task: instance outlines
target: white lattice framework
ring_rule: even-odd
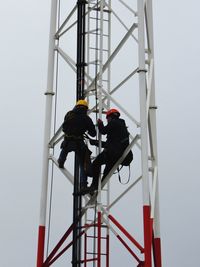
[[[133,244],[138,250],[137,254],[126,247],[135,260],[137,266],[154,267],[161,267],[160,225],[159,216],[158,171],[156,124],[156,115],[154,65],[153,25],[152,0],[140,0],[130,1],[115,0],[95,1],[89,0],[86,5],[86,22],[87,26],[86,39],[86,55],[87,65],[85,72],[86,96],[90,105],[90,114],[94,119],[97,113],[97,118],[104,119],[104,112],[111,107],[115,107],[119,109],[122,117],[126,120],[129,127],[131,139],[130,145],[99,187],[97,199],[98,222],[102,221],[115,236],[120,239],[119,229]],[[48,68],[45,120],[44,144],[41,201],[38,246],[37,267],[48,266],[52,259],[45,261],[44,257],[46,222],[47,224],[47,214],[50,171],[50,163],[58,167],[56,150],[63,137],[60,125],[54,132],[52,126],[56,111],[54,107],[60,104],[54,100],[57,93],[56,70],[56,54],[68,67],[66,72],[76,73],[76,47],[71,45],[71,41],[65,37],[72,31],[76,32],[76,2],[67,4],[57,0],[51,0],[51,10]],[[141,235],[144,239],[138,243],[127,231],[110,213],[112,209],[118,203],[137,186],[138,189],[140,184],[142,189],[142,202],[140,207],[143,211],[143,230]],[[131,167],[133,170],[132,183],[126,187],[112,198],[112,183],[109,187],[109,179],[131,148],[134,152],[136,159]],[[69,181],[73,185],[74,179],[70,167],[59,170]],[[85,195],[85,206],[82,213],[87,214],[88,206],[94,207],[95,195],[91,199]],[[75,96],[75,89],[66,88],[65,97],[71,95]],[[109,266],[109,263],[104,264],[98,254],[97,266]],[[106,197],[105,204],[100,188],[106,188]],[[74,75],[65,74],[72,80],[71,84],[75,83]],[[92,18],[92,12],[96,12],[96,20]],[[62,117],[67,110],[61,108]],[[57,21],[60,16],[61,23]],[[77,35],[73,35],[75,41]],[[126,216],[130,216],[130,210]]]

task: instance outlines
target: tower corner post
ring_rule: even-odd
[[[47,202],[48,186],[48,182],[49,160],[49,143],[51,132],[52,110],[53,94],[54,96],[53,89],[54,65],[55,49],[55,34],[56,30],[57,8],[57,0],[51,0],[51,12],[50,25],[49,42],[48,61],[47,84],[47,89],[45,95],[46,95],[45,114],[44,138],[43,156],[42,179],[41,191],[40,206],[40,213],[39,222],[38,237],[37,260],[37,267],[41,267],[43,263],[44,259],[45,237],[46,215]]]
[[[141,153],[142,175],[142,179],[143,201],[143,216],[144,238],[144,247],[145,267],[152,267],[151,251],[151,247],[152,241],[151,242],[152,233],[150,215],[150,204],[149,197],[150,193],[149,184],[148,159],[148,128],[147,115],[146,117],[147,111],[147,107],[146,102],[147,98],[146,91],[146,80],[145,57],[145,13],[144,9],[145,5],[145,0],[137,0],[138,10],[138,42],[139,46],[138,48],[139,68],[138,72],[139,78],[140,103],[140,112],[141,130],[140,128],[141,136]]]

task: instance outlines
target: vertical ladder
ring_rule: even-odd
[[[87,74],[93,79],[95,79],[97,73],[101,71],[102,64],[106,62],[109,57],[110,53],[110,12],[106,4],[103,4],[103,9],[101,13],[100,3],[105,1],[89,0],[88,3],[88,12],[87,37],[88,46],[87,49]],[[110,69],[106,70],[95,83],[95,88],[91,88],[89,95],[93,95],[98,98],[99,91],[99,87],[102,86],[104,90],[109,91],[110,86],[109,77],[110,73]],[[87,83],[88,87],[92,81],[88,78]],[[97,96],[94,94],[97,89]]]
[[[105,72],[101,74],[101,72],[103,65],[108,59],[110,55],[110,33],[111,13],[109,9],[109,4],[106,5],[106,1],[88,0],[87,33],[86,31],[88,47],[87,48],[87,87],[89,87],[94,78],[95,80],[94,86],[88,93],[91,99],[94,95],[94,101],[100,106],[97,107],[95,112],[101,115],[104,108],[100,102],[102,98],[102,94],[101,90],[102,88],[108,92],[110,92],[110,67]],[[95,205],[90,209],[86,211],[85,218],[85,229],[89,225],[93,225],[85,232],[84,249],[84,267],[90,266],[89,263],[96,265],[94,262],[98,262],[98,256],[103,258],[102,266],[109,267],[109,229],[107,225],[101,223],[100,227],[98,227],[97,217],[97,208]],[[106,209],[109,205],[109,182],[101,192],[101,203]],[[98,238],[99,230],[101,233],[100,240],[102,244],[100,247],[102,248],[100,252],[98,250]],[[100,74],[99,79],[95,79],[98,73]],[[109,107],[109,101],[107,101],[107,110]],[[100,153],[101,149],[100,147],[96,153]],[[101,136],[99,136],[100,140]]]
[[[102,262],[101,266],[105,266],[106,267],[110,265],[108,265],[109,259],[109,238],[107,233],[108,229],[108,226],[100,221],[100,223],[99,223],[95,206],[93,206],[88,211],[86,215],[85,214],[86,220],[84,221],[88,222],[81,228],[84,228],[85,232],[84,237],[84,258],[81,263],[84,263],[84,267],[95,266],[99,264],[97,263]],[[98,240],[100,240],[101,245],[99,247]],[[98,257],[102,258],[100,259],[100,261]]]

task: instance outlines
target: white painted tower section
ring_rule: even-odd
[[[90,109],[89,115],[99,118],[104,120],[104,115],[106,111],[113,107],[119,110],[123,119],[127,120],[130,127],[130,144],[106,178],[101,184],[97,200],[97,210],[99,215],[98,226],[100,230],[102,220],[108,228],[107,234],[111,232],[124,244],[120,239],[120,230],[132,241],[140,251],[135,258],[137,262],[132,265],[149,267],[161,267],[160,229],[159,208],[158,158],[157,147],[156,120],[155,81],[153,30],[153,21],[152,0],[136,0],[132,1],[112,0],[97,1],[88,0],[86,12],[87,19],[86,58],[88,62],[85,71],[86,97],[89,101]],[[66,50],[69,40],[65,39],[65,43],[62,47],[59,41],[73,30],[76,34],[76,1],[60,4],[59,0],[51,0],[51,12],[49,46],[46,100],[42,179],[39,226],[46,227],[47,199],[49,187],[49,161],[57,167],[57,160],[60,142],[63,134],[60,126],[54,135],[52,129],[53,100],[55,81],[55,52],[69,67],[67,71],[71,70],[75,75],[76,69],[76,53],[70,53],[70,49],[74,52],[75,47]],[[130,237],[126,230],[110,215],[113,207],[125,197],[134,188],[140,184],[142,193],[140,207],[144,212],[141,222],[144,230],[141,234],[144,242],[140,244]],[[139,153],[138,166],[134,160],[130,167],[137,171],[133,172],[131,183],[113,199],[111,195],[113,190],[111,177],[130,150]],[[122,53],[129,53],[130,55],[127,65],[131,67],[131,71],[119,80],[112,82],[117,75],[113,66]],[[136,79],[131,84],[138,93],[138,114],[133,114],[133,110],[124,104],[124,100],[130,101],[126,93],[120,94],[123,89],[129,88],[133,78]],[[42,267],[45,242],[44,237],[39,235],[39,252],[37,267]],[[92,34],[98,35],[98,56],[97,61],[92,60],[92,49],[97,49],[97,47],[92,47]],[[66,177],[73,186],[72,171],[66,163],[66,168],[60,170],[60,175]],[[112,20],[116,28],[117,23],[125,30],[117,40],[116,30],[112,26]],[[98,15],[98,29],[93,28],[93,16],[89,17],[95,10]],[[85,196],[85,206],[89,211],[88,205],[94,209],[94,199],[89,201],[89,196]],[[128,49],[131,39],[134,44],[136,60]],[[130,24],[123,15],[124,8],[132,15]],[[74,78],[73,89],[65,88],[70,94],[75,94],[74,87],[76,83]],[[56,156],[50,155],[50,147],[58,150]],[[96,76],[91,70],[94,64],[98,64]],[[106,188],[107,202],[103,204],[103,192]],[[58,14],[62,14],[60,28],[57,24]],[[85,219],[88,223],[89,215],[85,211]],[[63,109],[61,117],[64,117],[67,110]],[[115,36],[113,43],[111,43],[111,36]],[[117,70],[120,74],[120,64]],[[99,267],[102,261],[98,260]],[[97,88],[94,87],[97,80]],[[111,226],[114,221],[115,227]],[[121,5],[121,9],[116,7]],[[110,182],[111,186],[106,185]]]

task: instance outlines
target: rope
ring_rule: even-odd
[[[51,175],[50,189],[49,204],[48,223],[47,241],[46,250],[46,257],[48,257],[49,249],[50,237],[51,223],[52,207],[53,191],[54,173],[54,165],[52,162]],[[56,62],[56,75],[55,80],[56,78],[55,87],[55,98],[54,117],[54,123],[53,130],[54,136],[56,131],[57,113],[57,105],[58,87],[58,81],[59,71],[58,64],[59,60],[58,53],[57,51]],[[57,24],[59,29],[60,21],[60,0],[58,2],[58,19]],[[59,46],[59,41],[58,39],[57,43]],[[53,156],[54,154],[54,146],[53,148]]]

